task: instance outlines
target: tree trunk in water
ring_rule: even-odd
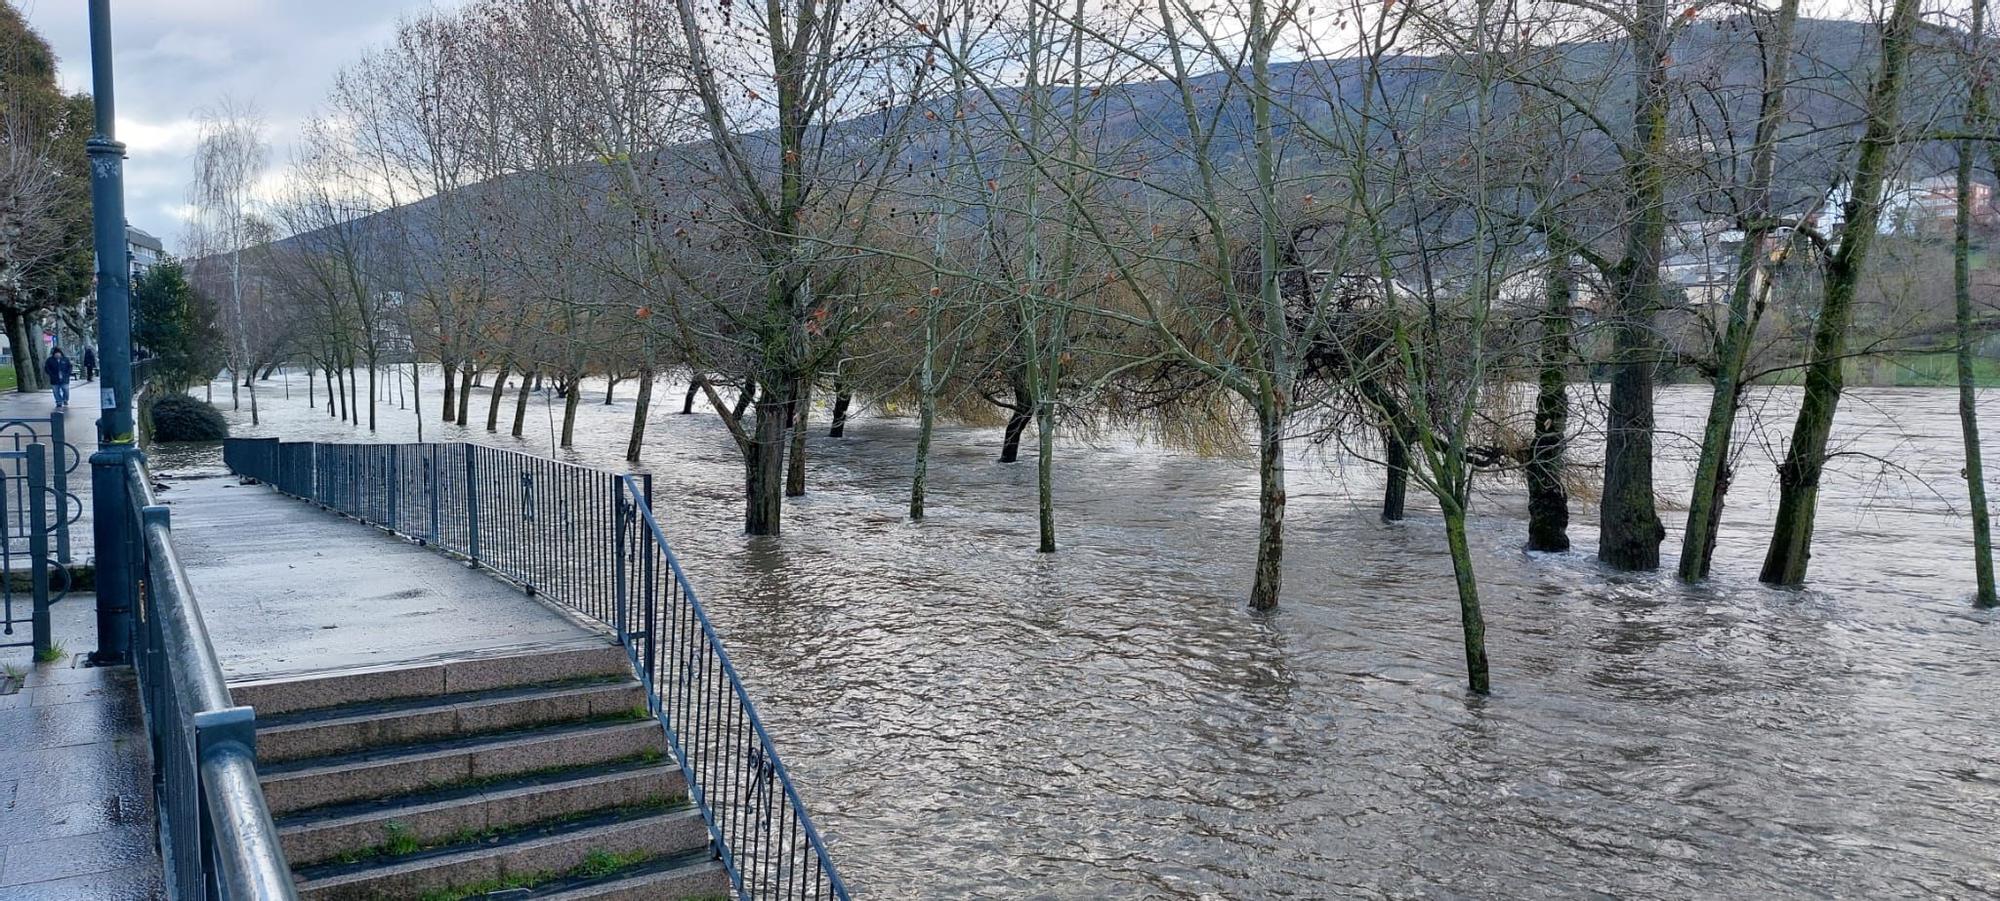
[[[1260,414],[1258,439],[1259,503],[1258,545],[1250,608],[1257,610],[1271,610],[1278,605],[1282,585],[1283,523],[1286,502],[1283,421],[1280,415],[1266,409]]]
[[[1385,522],[1397,522],[1405,519],[1409,461],[1408,444],[1396,424],[1390,423],[1381,428],[1385,451],[1385,484],[1381,518]]]
[[[1773,227],[1768,223],[1778,143],[1785,113],[1784,93],[1789,79],[1792,37],[1800,0],[1783,0],[1770,35],[1759,33],[1760,44],[1771,57],[1765,68],[1757,130],[1753,140],[1747,217],[1751,222],[1738,258],[1722,341],[1717,347],[1711,403],[1703,429],[1701,450],[1693,482],[1677,574],[1684,581],[1699,581],[1709,575],[1725,500],[1733,475],[1729,461],[1733,440],[1733,430],[1742,392],[1742,373],[1757,322],[1752,307],[1761,308],[1763,296],[1769,291],[1766,244]]]
[[[1491,688],[1485,642],[1485,629],[1474,569],[1466,534],[1466,516],[1462,500],[1454,499],[1445,503],[1444,519],[1447,538],[1460,605],[1463,641],[1469,689],[1478,694],[1488,694]]]
[[[1879,225],[1884,181],[1896,164],[1890,153],[1897,143],[1902,89],[1918,7],[1916,0],[1897,0],[1882,33],[1881,69],[1865,110],[1868,122],[1855,165],[1840,244],[1827,267],[1825,298],[1814,328],[1812,351],[1806,371],[1804,395],[1787,452],[1779,467],[1780,499],[1772,538],[1759,578],[1768,584],[1794,586],[1803,583],[1808,567],[1818,493],[1830,431],[1843,388],[1842,366],[1854,298]]]
[[[515,438],[521,438],[523,431],[526,405],[529,399],[533,384],[539,381],[539,376],[532,377],[527,373],[523,373],[517,393],[513,416],[511,435]]]
[[[775,536],[781,533],[785,449],[787,436],[788,405],[771,390],[760,391],[755,406],[755,423],[745,450],[746,532],[754,536]],[[782,384],[782,380],[774,379],[773,384]]]
[[[806,443],[811,401],[811,379],[801,379],[796,390],[797,395],[793,402],[794,409],[790,449],[787,467],[785,494],[788,498],[806,495]]]
[[[574,426],[581,393],[581,376],[573,376],[568,382],[563,393],[565,402],[560,443],[560,447],[567,448],[572,447]]]
[[[253,426],[258,425],[260,421],[257,393],[257,387],[253,379],[247,386],[249,390],[250,404]]]
[[[230,381],[232,410],[240,410],[241,406],[240,397],[240,388],[241,374],[236,365],[232,364],[230,368]]]
[[[468,410],[476,369],[473,365],[467,364],[461,368],[460,384],[458,394],[455,421],[458,426],[465,426],[468,420]]]
[[[743,417],[745,412],[757,398],[756,386],[754,381],[746,381],[740,393],[732,411],[731,417],[740,421]]]
[[[704,376],[697,374],[692,376],[686,391],[682,409],[679,415],[689,415],[693,413],[694,404],[704,382]]]
[[[348,381],[350,421],[358,426],[361,413],[359,401],[360,378],[354,367],[353,360],[349,359],[347,368],[349,375]]]
[[[498,417],[506,386],[511,373],[507,367],[503,366],[498,372],[489,397],[489,408],[486,423],[486,429],[489,433],[497,430]]]
[[[1618,570],[1656,570],[1665,529],[1658,516],[1653,490],[1654,376],[1659,351],[1652,321],[1659,302],[1660,272],[1667,216],[1664,165],[1668,127],[1668,41],[1666,0],[1637,0],[1632,41],[1637,72],[1630,155],[1627,163],[1626,234],[1624,256],[1615,275],[1614,344],[1605,452],[1604,489],[1600,507],[1600,561]]]
[[[376,361],[371,360],[368,367],[368,378],[369,402],[368,406],[369,428],[371,432],[376,431],[377,427],[377,371],[378,365]],[[252,393],[253,417],[255,406],[255,395],[253,386]]]
[[[934,427],[935,409],[935,399],[927,389],[919,394],[919,428],[915,454],[909,509],[910,520],[923,521],[925,514],[925,494],[927,486],[928,460]]]
[[[852,399],[851,393],[844,384],[837,383],[835,387],[836,396],[832,411],[831,423],[828,435],[832,438],[843,438]]]
[[[457,385],[455,378],[458,366],[454,363],[447,362],[441,364],[443,389],[443,398],[440,411],[441,421],[449,423],[452,419],[456,401]]]
[[[1003,465],[1017,462],[1021,437],[1032,420],[1034,408],[1033,399],[1026,380],[1025,367],[1017,367],[1011,380],[1014,399],[1009,418],[1003,433],[1003,445],[999,460]]]
[[[339,403],[339,418],[343,421],[347,421],[349,417],[348,386],[348,380],[346,371],[342,369],[335,369],[335,376],[338,381],[337,395]]]
[[[638,461],[643,442],[655,374],[650,371],[642,371],[639,376],[636,404],[632,427],[625,458],[629,461]]]
[[[607,382],[607,386],[603,405],[611,405],[614,403],[615,389],[620,379],[614,376],[609,376]]]
[[[311,366],[307,366],[306,371],[308,382],[308,392],[309,408],[317,409],[315,383],[316,379],[314,370]]]
[[[324,382],[327,386],[329,392],[328,403],[328,413],[330,419],[338,416],[336,402],[336,398],[341,394],[341,389],[337,386],[335,369],[330,365],[324,369]]]
[[[1529,534],[1527,548],[1533,551],[1556,552],[1569,550],[1567,492],[1562,480],[1567,423],[1567,369],[1571,355],[1570,334],[1573,285],[1571,272],[1565,267],[1550,278],[1539,343],[1539,372],[1534,422],[1535,432],[1525,470],[1528,493]]]

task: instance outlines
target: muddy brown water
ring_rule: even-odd
[[[1268,616],[1244,610],[1254,540],[1255,474],[1245,463],[1161,449],[1126,438],[1063,443],[1057,464],[1061,553],[1034,554],[1034,469],[996,464],[997,430],[945,427],[937,438],[927,522],[904,517],[914,427],[907,421],[863,414],[839,441],[814,431],[809,496],[788,502],[782,539],[740,535],[740,462],[713,414],[678,416],[680,388],[662,383],[641,467],[654,473],[657,512],[730,647],[845,876],[860,895],[877,898],[1792,897],[1998,897],[2000,886],[2000,617],[1969,607],[1972,576],[1953,393],[1934,389],[1861,389],[1844,401],[1835,439],[1843,450],[1824,492],[1808,591],[1767,590],[1755,582],[1776,493],[1771,474],[1797,393],[1777,388],[1755,398],[1771,429],[1749,426],[1711,583],[1687,588],[1665,575],[1611,575],[1592,564],[1596,522],[1579,504],[1570,555],[1525,555],[1518,490],[1501,485],[1480,498],[1473,530],[1497,690],[1481,699],[1463,691],[1453,584],[1435,512],[1418,503],[1404,525],[1376,521],[1377,478],[1366,466],[1301,450],[1291,476],[1284,606]],[[288,399],[266,383],[261,428],[232,411],[238,434],[353,442],[369,434],[309,409],[296,375]],[[1663,389],[1660,482],[1683,495],[1706,389]],[[621,469],[634,386],[626,383],[613,406],[584,403],[573,461]],[[470,431],[426,421],[428,440],[471,439],[548,454],[553,412],[534,401],[523,441],[487,434],[480,390]],[[389,402],[377,440],[413,440],[415,418]],[[215,464],[214,449],[159,449],[163,468]],[[1988,430],[1988,472],[2000,472],[2000,431]],[[2000,393],[1986,394],[1986,422],[2000,422]],[[1679,513],[1668,511],[1672,560]]]

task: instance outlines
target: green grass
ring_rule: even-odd
[[[0,390],[11,390],[18,386],[18,377],[13,364],[0,364]]]
[[[1848,387],[1953,387],[1957,385],[1956,355],[1949,352],[1926,352],[1848,358],[1843,367],[1843,377]],[[1976,356],[1973,361],[1976,386],[1983,388],[2000,388],[2000,359]],[[1798,385],[1803,383],[1804,371],[1802,367],[1775,373],[1768,380],[1773,384]]]
[[[55,642],[35,655],[35,661],[42,663],[50,663],[62,660],[66,654],[64,646],[59,642]]]

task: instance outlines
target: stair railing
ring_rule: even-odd
[[[169,897],[183,901],[291,901],[297,894],[256,772],[254,711],[233,703],[191,587],[174,546],[169,508],[157,502],[143,458],[132,454],[125,475],[133,526],[124,534],[140,536],[139,545],[99,556],[131,561],[143,585],[135,608],[133,658],[153,758],[161,851]]]

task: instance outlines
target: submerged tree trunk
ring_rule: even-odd
[[[420,364],[413,356],[411,367],[411,394],[414,399],[414,416],[417,426],[416,434],[418,443],[423,443],[424,438],[422,404],[421,399]]]
[[[1963,470],[1967,484],[1975,570],[1975,605],[1984,608],[2000,607],[2000,596],[1996,596],[1989,507],[1987,499],[1976,405],[1977,399],[1974,353],[1976,340],[1971,279],[1971,236],[1973,216],[1973,143],[1962,139],[1957,148],[1954,266],[1956,352],[1958,407],[1965,453]],[[1990,122],[1985,69],[1985,0],[1973,0],[1969,44],[1971,59],[1966,120],[1968,129],[1988,128]]]
[[[1772,538],[1759,579],[1769,584],[1793,586],[1803,583],[1808,567],[1818,495],[1832,425],[1843,388],[1842,366],[1846,352],[1846,338],[1864,266],[1877,234],[1885,178],[1896,168],[1891,154],[1899,138],[1900,104],[1912,38],[1919,14],[1917,0],[1897,0],[1882,32],[1881,69],[1865,110],[1868,122],[1855,166],[1839,245],[1827,267],[1825,298],[1815,325],[1801,406],[1787,452],[1779,468],[1780,499]]]
[[[916,445],[909,506],[910,520],[921,521],[925,518],[925,495],[927,487],[928,463],[933,434],[935,413],[935,400],[927,385],[919,393],[918,437]]]
[[[1573,286],[1572,273],[1564,266],[1551,273],[1538,347],[1539,369],[1534,424],[1535,432],[1525,470],[1528,494],[1529,534],[1527,548],[1533,551],[1557,552],[1569,550],[1567,492],[1562,480],[1568,416],[1567,373],[1571,355],[1570,333]]]
[[[811,378],[799,380],[797,395],[793,402],[794,409],[789,457],[788,461],[785,493],[786,497],[797,497],[806,495],[806,444],[811,398]]]
[[[458,368],[456,364],[452,362],[441,363],[443,388],[443,400],[441,406],[441,420],[448,423],[452,421],[457,399],[457,382],[454,377]]]
[[[560,446],[564,448],[572,447],[574,427],[581,391],[581,375],[571,375],[563,387],[564,411],[561,432]]]
[[[1599,559],[1612,568],[1631,571],[1657,569],[1665,529],[1657,514],[1653,485],[1654,379],[1659,352],[1653,319],[1659,303],[1660,275],[1667,216],[1664,164],[1668,133],[1668,35],[1666,0],[1637,0],[1632,37],[1636,92],[1626,170],[1626,235],[1624,256],[1615,274],[1614,344],[1605,448],[1604,487],[1601,503]]]
[[[639,457],[643,443],[655,375],[650,371],[643,371],[638,375],[639,381],[633,422],[625,458],[629,461],[636,461]]]
[[[337,395],[339,403],[339,418],[343,421],[349,421],[349,407],[348,374],[344,368],[335,370],[335,376],[337,380]]]
[[[607,375],[607,385],[603,405],[613,405],[615,396],[615,388],[621,379],[615,375]]]
[[[693,413],[693,408],[698,394],[702,388],[704,377],[699,374],[695,374],[691,378],[685,393],[681,415],[689,415]]]
[[[753,402],[757,401],[757,387],[755,381],[751,379],[746,379],[731,414],[732,418],[741,421],[745,413]]]
[[[999,462],[1009,464],[1017,462],[1021,438],[1032,421],[1035,407],[1026,376],[1025,366],[1016,367],[1011,380],[1013,403],[1009,408],[1010,414],[1003,433],[1003,442]]]
[[[746,533],[755,536],[775,536],[781,533],[785,449],[787,437],[788,404],[769,385],[756,395],[754,427],[744,448],[746,471]],[[774,379],[773,385],[782,384],[782,380]]]
[[[1445,501],[1443,518],[1461,611],[1462,639],[1467,670],[1468,686],[1474,693],[1487,694],[1490,690],[1489,667],[1485,644],[1485,628],[1474,569],[1466,532],[1466,514],[1462,498]]]
[[[457,425],[462,426],[467,424],[469,402],[472,395],[472,388],[476,370],[474,366],[467,364],[461,368],[460,384],[458,394],[455,421]]]
[[[851,391],[842,383],[836,382],[835,388],[836,394],[831,416],[831,423],[828,435],[833,438],[843,438],[852,399]]]
[[[316,379],[314,369],[310,364],[305,369],[308,381],[308,392],[309,408],[317,410],[316,393],[315,385]]]
[[[524,425],[526,406],[531,393],[533,384],[540,379],[538,373],[531,377],[530,373],[524,372],[517,392],[513,416],[511,432],[512,437],[517,438],[522,437]]]
[[[1277,607],[1282,588],[1283,522],[1286,502],[1283,418],[1275,412],[1267,410],[1260,414],[1258,439],[1259,501],[1259,531],[1255,575],[1250,602],[1251,609],[1268,610]]]
[[[497,430],[498,417],[505,390],[511,374],[508,367],[502,366],[498,371],[490,393],[488,414],[486,424],[486,430],[491,433]]]
[[[1743,389],[1742,376],[1758,318],[1752,312],[1769,289],[1766,245],[1777,224],[1770,220],[1777,147],[1785,115],[1785,96],[1792,54],[1791,43],[1800,0],[1782,0],[1771,34],[1758,35],[1770,60],[1766,63],[1757,130],[1753,143],[1744,242],[1739,254],[1724,331],[1716,350],[1711,403],[1703,429],[1702,444],[1693,483],[1677,575],[1687,582],[1706,578],[1710,571],[1724,504],[1733,475],[1729,462],[1735,422]]]
[[[1382,522],[1398,522],[1406,517],[1407,488],[1410,462],[1408,443],[1395,424],[1384,424],[1380,430],[1384,444],[1384,469],[1385,481],[1381,515]]]

